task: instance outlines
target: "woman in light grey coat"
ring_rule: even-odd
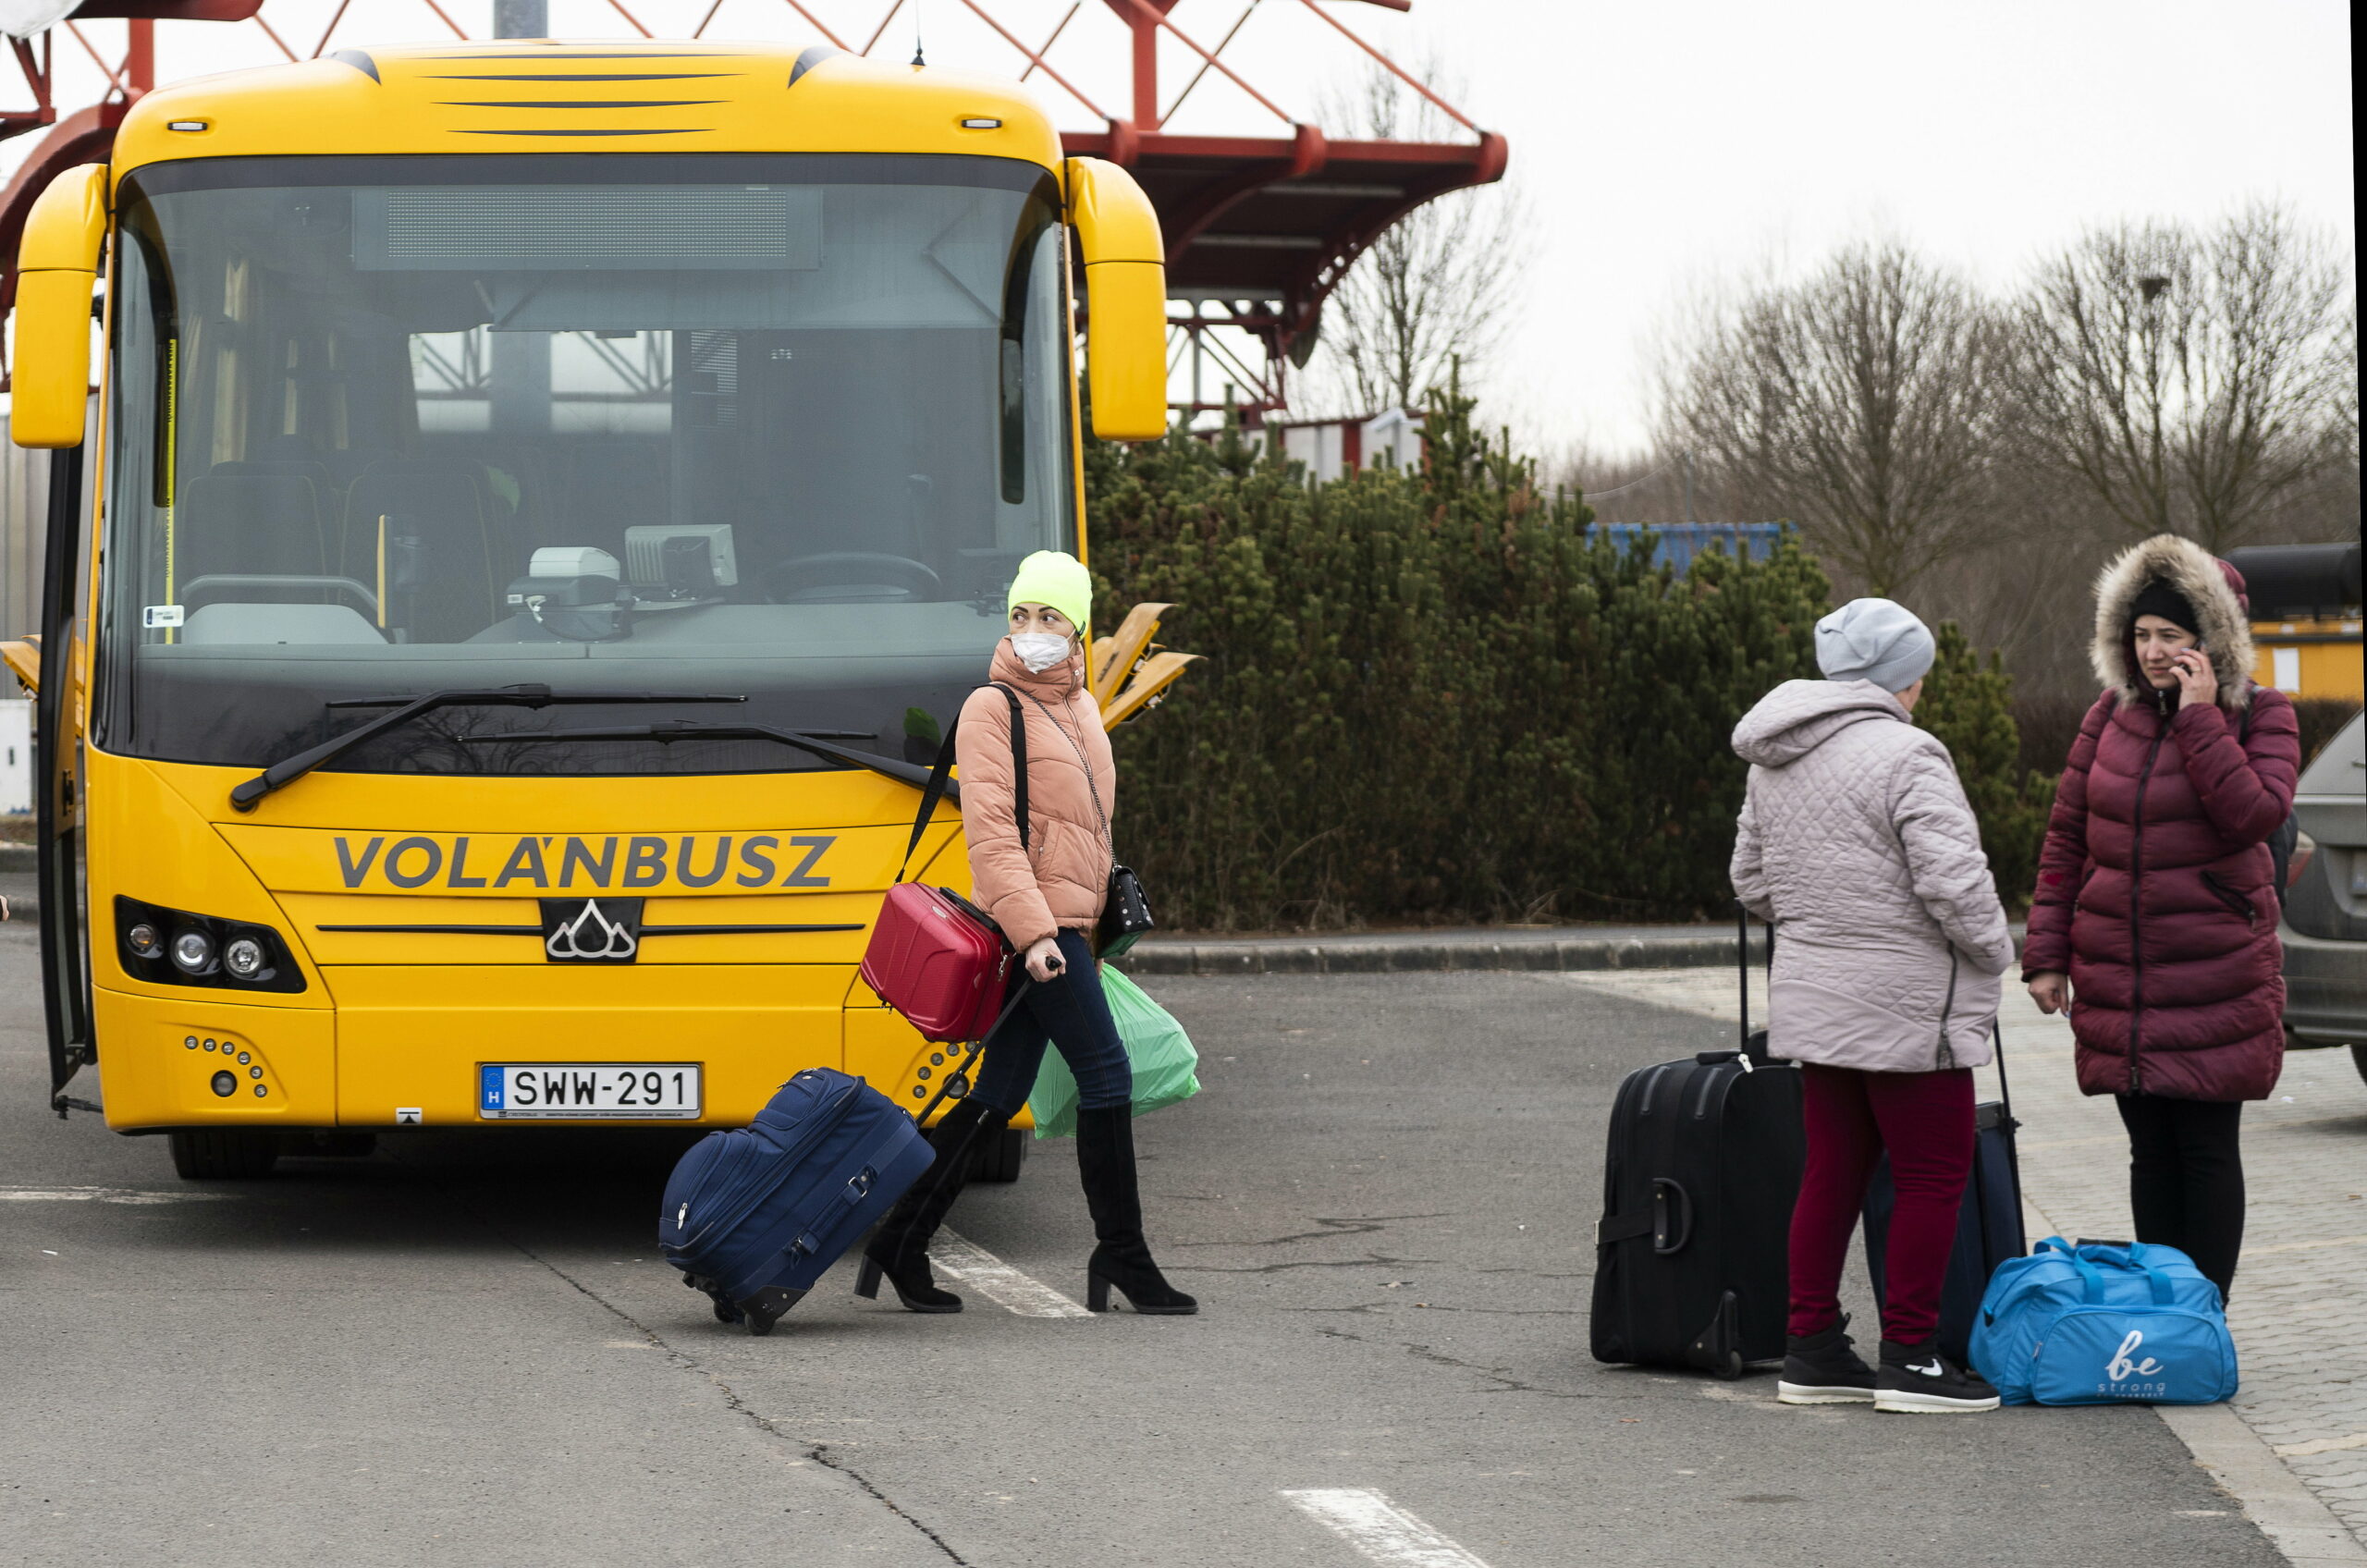
[[[1909,720],[1934,654],[1932,635],[1911,613],[1887,600],[1858,599],[1819,622],[1816,647],[1826,680],[1789,680],[1764,698],[1735,728],[1733,749],[1751,766],[1730,875],[1750,912],[1781,926],[1771,988],[1770,1050],[1803,1063],[1809,1159],[1790,1232],[1790,1342],[1778,1398],[1796,1404],[1872,1401],[1881,1410],[1993,1409],[1995,1390],[1936,1352],[1939,1294],[1974,1145],[1972,1068],[1992,1059],[1991,1030],[2014,949],[1972,814],[1944,744]],[[1888,1150],[1898,1200],[1889,1232],[1879,1374],[1855,1355],[1836,1298],[1843,1262],[1876,1161]]]

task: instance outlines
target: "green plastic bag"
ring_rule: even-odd
[[[1099,970],[1102,986],[1133,1072],[1132,1109],[1137,1117],[1189,1098],[1200,1090],[1196,1075],[1197,1053],[1181,1024],[1120,971],[1105,965]],[[1037,1139],[1074,1134],[1079,1096],[1074,1079],[1057,1047],[1049,1046],[1028,1100]]]

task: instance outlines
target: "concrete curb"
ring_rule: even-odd
[[[1536,933],[1463,932],[1266,939],[1147,940],[1113,963],[1122,971],[1137,975],[1227,975],[1258,974],[1354,974],[1492,971],[1557,972],[1729,965],[1735,962],[1735,938],[1729,930],[1711,926],[1673,926],[1587,934],[1579,927]],[[1764,933],[1754,929],[1750,945],[1754,961],[1764,956]]]
[[[2156,1413],[2222,1487],[2241,1503],[2244,1513],[2287,1561],[2301,1568],[2367,1564],[2367,1548],[2229,1405],[2155,1406]]]

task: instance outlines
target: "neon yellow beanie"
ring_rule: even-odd
[[[1046,605],[1066,616],[1081,632],[1089,626],[1092,589],[1090,572],[1077,558],[1063,552],[1046,550],[1031,554],[1024,559],[1010,587],[1006,611],[1024,603]]]

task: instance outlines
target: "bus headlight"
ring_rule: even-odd
[[[185,929],[177,934],[172,943],[171,955],[173,964],[186,975],[202,976],[213,968],[215,954],[214,939],[205,931],[194,929]]]
[[[116,900],[122,967],[132,978],[160,985],[295,993],[304,991],[308,986],[284,938],[270,926],[154,905],[119,895]]]

